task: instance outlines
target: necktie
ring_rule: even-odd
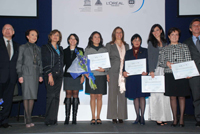
[[[7,40],[8,44],[7,42],[7,49],[9,57],[10,59],[11,55],[11,47],[10,42],[11,41]]]

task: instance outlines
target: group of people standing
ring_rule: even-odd
[[[85,49],[78,47],[79,41],[79,37],[75,34],[70,34],[67,40],[69,45],[64,51],[60,44],[63,36],[59,30],[52,30],[48,36],[48,43],[40,48],[36,45],[38,35],[38,31],[34,29],[28,30],[25,35],[28,41],[26,44],[20,46],[11,39],[14,34],[14,28],[9,24],[4,25],[2,30],[3,36],[0,40],[0,62],[4,64],[0,64],[0,98],[4,101],[3,106],[4,110],[0,111],[0,125],[5,128],[12,127],[8,123],[8,119],[12,103],[12,98],[14,87],[16,83],[17,77],[22,86],[22,90],[24,102],[25,116],[25,122],[27,128],[35,126],[31,119],[31,115],[35,99],[37,99],[38,84],[44,80],[47,92],[46,101],[45,125],[49,126],[57,124],[57,118],[61,86],[63,81],[64,86],[63,88],[66,92],[66,96],[64,100],[66,117],[64,124],[69,124],[71,108],[72,106],[72,124],[77,124],[76,118],[80,101],[78,96],[79,90],[83,89],[83,83],[85,80],[85,93],[90,94],[90,102],[92,117],[90,124],[102,124],[100,116],[102,105],[102,95],[107,94],[107,81],[108,83],[108,99],[107,118],[112,120],[113,123],[123,123],[124,119],[127,119],[127,98],[133,99],[136,115],[136,119],[133,124],[138,124],[145,125],[144,117],[146,102],[145,98],[149,97],[150,106],[149,111],[149,119],[155,121],[157,125],[166,125],[168,121],[172,121],[171,112],[172,110],[173,120],[172,127],[177,126],[179,121],[179,127],[184,127],[184,121],[183,117],[185,108],[185,97],[190,95],[189,87],[191,88],[194,101],[196,126],[200,126],[200,76],[192,77],[188,77],[184,79],[175,80],[172,73],[171,65],[177,63],[194,60],[199,71],[200,71],[200,19],[194,19],[191,23],[189,29],[193,35],[183,43],[179,43],[179,39],[181,32],[178,28],[170,28],[167,35],[170,42],[168,46],[163,28],[157,23],[151,27],[148,39],[148,49],[141,47],[142,43],[142,37],[138,34],[134,34],[131,39],[132,48],[130,50],[128,45],[124,40],[124,30],[120,27],[116,27],[113,31],[112,36],[112,40],[104,46],[102,37],[100,33],[96,31],[91,34],[88,40],[88,44]],[[108,52],[111,64],[111,68],[102,68],[100,67],[92,72],[96,78],[95,82],[97,86],[96,90],[91,89],[88,78],[88,74],[82,75],[74,79],[67,71],[76,57],[75,49],[82,51],[86,57],[91,54],[96,54]],[[142,93],[141,88],[141,75],[149,75],[153,78],[160,75],[165,76],[165,93]],[[139,75],[129,76],[125,68],[125,61],[139,59],[146,59],[147,70]],[[180,110],[180,120],[177,116],[177,98],[178,98]],[[63,66],[66,69],[63,71]]]

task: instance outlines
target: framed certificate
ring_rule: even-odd
[[[125,61],[125,71],[129,73],[128,76],[133,75],[143,74],[142,73],[142,72],[146,72],[146,59],[138,59],[134,60],[131,60]]]
[[[103,53],[93,54],[88,55],[88,59],[90,60],[90,66],[91,70],[95,70],[100,68],[98,67],[105,68],[110,68],[111,67],[110,62],[110,60],[108,52]]]
[[[183,63],[172,64],[171,67],[172,65],[172,70],[174,77],[176,80],[179,79],[187,78],[188,77],[199,76],[199,73],[196,66],[195,62],[192,60],[193,61],[181,62]]]
[[[150,76],[143,76],[141,77],[142,81],[141,79],[142,83],[142,92],[144,93],[159,92],[164,93],[165,91],[165,81],[164,76],[156,76],[153,78]]]

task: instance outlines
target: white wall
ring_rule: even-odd
[[[147,47],[147,40],[150,29],[153,24],[158,23],[162,25],[165,29],[165,0],[135,0],[135,5],[129,5],[127,0],[101,0],[102,4],[101,6],[96,6],[95,4],[97,0],[91,0],[91,6],[84,6],[84,0],[52,0],[52,29],[58,29],[62,32],[63,38],[61,44],[65,49],[68,45],[67,42],[67,38],[70,33],[76,33],[79,37],[80,41],[79,46],[85,48],[87,45],[90,34],[94,31],[98,31],[102,34],[104,41],[104,45],[111,40],[111,34],[113,30],[117,25],[123,28],[125,33],[125,40],[130,46],[130,40],[133,34],[137,33],[140,34],[143,40],[142,45],[143,47]],[[81,103],[78,112],[78,120],[91,120],[91,114],[89,102],[90,102],[90,96],[85,94],[82,90],[79,95]],[[63,102],[65,96],[65,92],[61,90],[60,104],[59,111],[58,120],[63,121],[65,118],[65,112]],[[135,116],[135,113],[132,101],[128,100],[128,119],[134,120]],[[107,104],[107,95],[103,95],[103,106],[101,114],[101,119],[106,120]],[[146,120],[148,116],[148,99],[147,102],[147,106],[145,114]]]

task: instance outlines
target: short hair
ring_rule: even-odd
[[[59,42],[58,40],[57,44],[60,45],[62,39],[62,35],[60,31],[56,29],[55,29],[51,31],[48,36],[48,43],[51,43],[52,39],[51,41],[51,36],[56,33],[58,32],[59,34]]]
[[[70,45],[69,41],[71,36],[74,36],[77,42],[76,45],[76,47],[79,43],[79,37],[74,33],[73,33],[69,35],[67,39],[67,43]]]
[[[140,45],[142,44],[142,39],[140,35],[138,34],[134,34],[131,38],[131,45],[133,46],[132,40],[133,41],[135,39],[139,38],[141,42]]]
[[[196,21],[199,21],[200,23],[200,19],[198,18],[196,18],[192,20],[189,26],[189,28],[191,28],[193,23]]]
[[[28,36],[30,33],[30,31],[35,31],[37,34],[37,38],[39,35],[39,33],[37,29],[30,29],[25,32],[25,36]]]
[[[4,29],[5,25],[10,25],[12,27],[13,31],[15,31],[13,26],[10,24],[6,24],[2,27],[2,31]]]
[[[173,32],[177,31],[179,35],[180,38],[181,34],[181,30],[179,28],[173,27],[169,29],[168,32],[168,36]]]

